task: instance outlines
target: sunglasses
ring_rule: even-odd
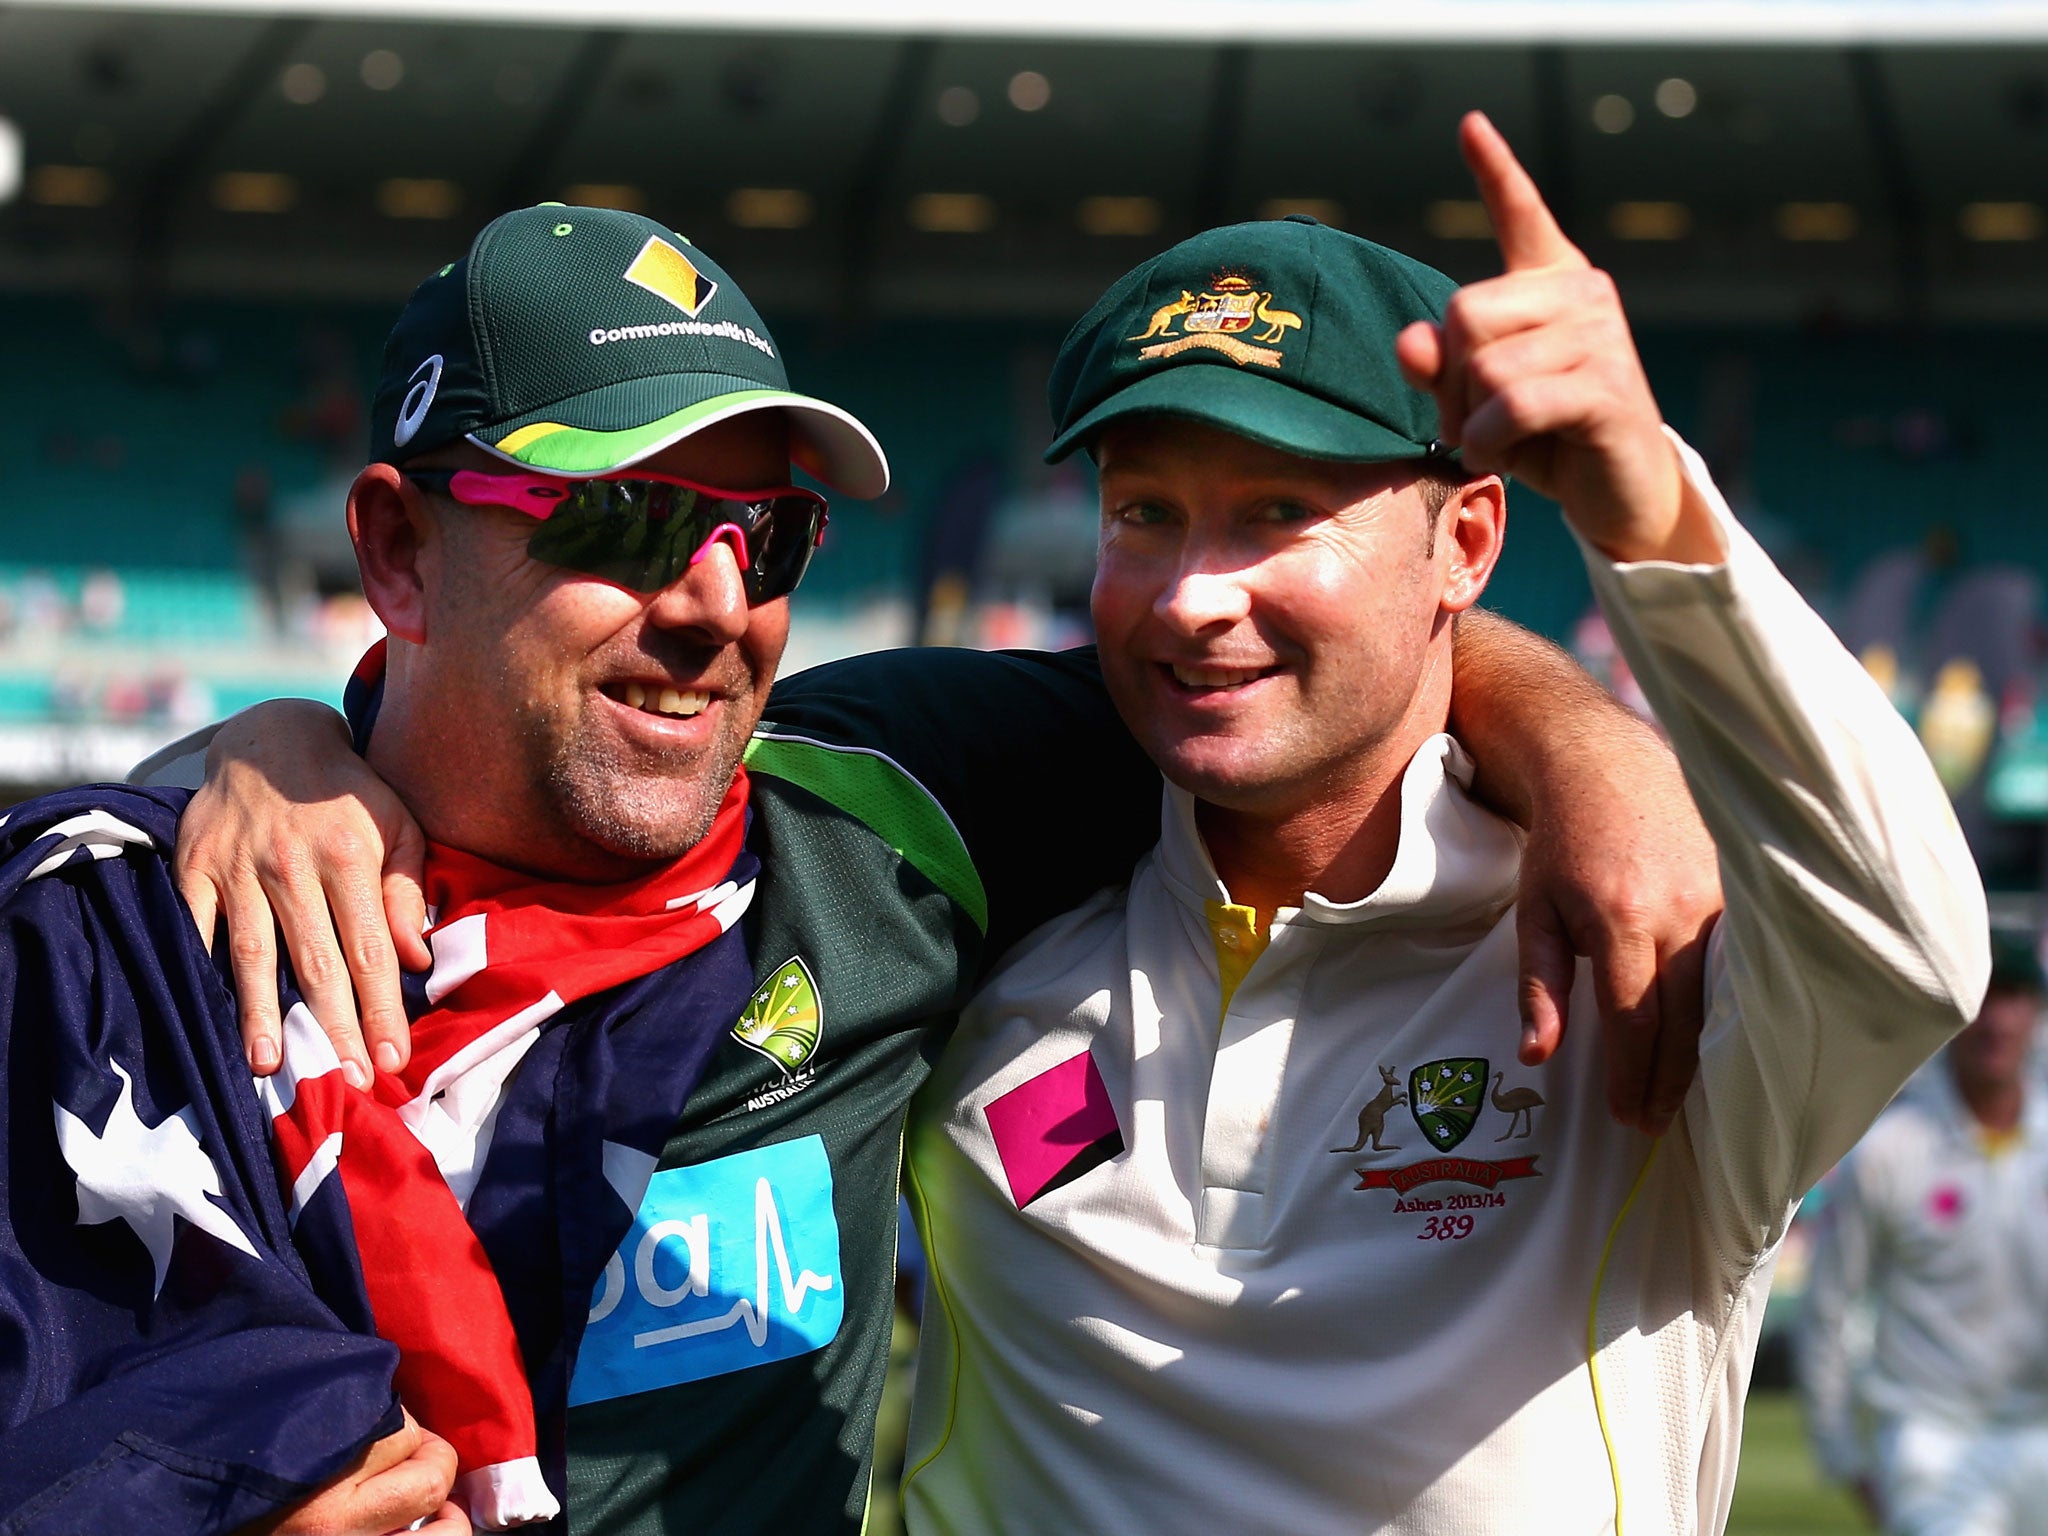
[[[795,487],[744,492],[722,490],[672,476],[646,472],[632,477],[568,480],[537,474],[422,469],[403,472],[415,484],[465,505],[506,507],[539,520],[526,548],[530,557],[644,593],[659,592],[704,558],[720,540],[728,541],[739,563],[750,606],[785,597],[796,588],[822,540],[829,513],[823,496]]]

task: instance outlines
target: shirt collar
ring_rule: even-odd
[[[1919,1105],[1946,1126],[1949,1135],[1980,1150],[1984,1149],[1982,1130],[1956,1086],[1944,1051],[1928,1061],[1900,1093],[1900,1100]],[[2035,1076],[2030,1074],[2025,1088],[2020,1118],[2016,1127],[2022,1145],[2038,1145],[2048,1140],[2048,1094],[2042,1091]]]
[[[1321,924],[1371,923],[1397,927],[1496,916],[1513,900],[1521,849],[1519,832],[1470,797],[1473,762],[1448,734],[1438,733],[1423,743],[1402,775],[1400,836],[1394,864],[1379,888],[1359,901],[1337,904],[1310,891],[1299,910],[1283,908],[1276,925],[1298,918]],[[1161,876],[1175,896],[1201,913],[1206,902],[1232,900],[1210,858],[1196,824],[1196,798],[1169,782],[1165,787],[1159,860]]]

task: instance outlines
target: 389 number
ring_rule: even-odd
[[[1417,1234],[1417,1240],[1449,1241],[1461,1239],[1470,1235],[1474,1227],[1474,1218],[1469,1215],[1441,1217],[1432,1215],[1426,1218],[1425,1225]]]

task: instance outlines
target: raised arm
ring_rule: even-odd
[[[1478,763],[1478,795],[1529,832],[1516,917],[1521,959],[1522,1060],[1531,1066],[1548,1059],[1560,1042],[1578,955],[1589,957],[1605,1037],[1609,1109],[1619,1121],[1658,1135],[1670,1125],[1693,1079],[1702,1024],[1705,943],[1722,906],[1716,856],[1674,757],[1650,729],[1615,701],[1558,647],[1496,616],[1477,611],[1461,619],[1455,642],[1451,725]]]
[[[1447,436],[1463,444],[1468,468],[1511,473],[1560,502],[1617,642],[1674,743],[1716,848],[1731,904],[1711,947],[1701,1077],[1686,1101],[1687,1153],[1702,1203],[1731,1252],[1759,1253],[1781,1233],[1793,1201],[1850,1147],[1906,1076],[1977,1009],[1989,970],[1983,888],[1946,797],[1908,726],[1724,507],[1701,462],[1663,426],[1612,284],[1565,238],[1499,134],[1476,113],[1463,123],[1463,147],[1500,238],[1506,273],[1458,292],[1442,325],[1412,325],[1398,341],[1404,372],[1437,396]]]

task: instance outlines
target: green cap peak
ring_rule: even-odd
[[[1413,320],[1439,320],[1456,284],[1442,273],[1396,252],[1302,216],[1213,228],[1174,246],[1119,279],[1067,336],[1054,365],[1048,394],[1056,435],[1045,456],[1050,463],[1083,446],[1109,421],[1137,413],[1162,413],[1202,421],[1283,451],[1316,458],[1372,463],[1430,455],[1438,436],[1435,402],[1402,379],[1394,352],[1395,337]]]

